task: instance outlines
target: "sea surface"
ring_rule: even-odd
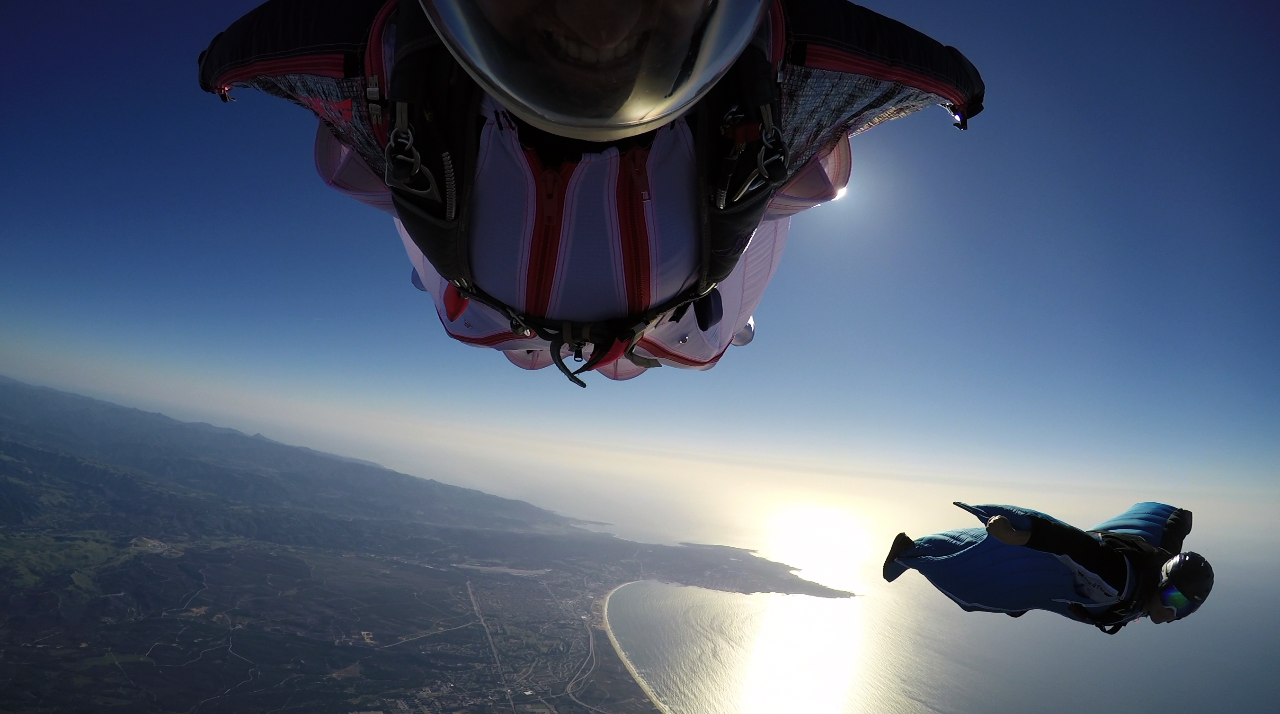
[[[607,609],[608,622],[622,653],[669,714],[760,714],[769,713],[840,714],[856,712],[1280,712],[1280,609],[1277,605],[1280,581],[1274,558],[1249,561],[1247,550],[1234,555],[1215,548],[1218,582],[1210,601],[1194,618],[1162,626],[1140,621],[1113,637],[1049,613],[1033,612],[1019,619],[987,613],[964,613],[912,571],[892,584],[868,583],[856,597],[837,599],[771,594],[740,595],[647,581],[626,584],[611,595]]]
[[[905,472],[768,460],[752,453],[739,459],[685,457],[636,451],[623,458],[604,448],[587,473],[577,473],[551,458],[533,460],[556,468],[481,471],[493,480],[468,485],[542,504],[600,523],[597,527],[638,542],[718,544],[756,550],[763,557],[794,566],[807,579],[857,595],[837,600],[763,594],[737,595],[645,582],[619,588],[610,600],[607,616],[624,655],[671,714],[749,713],[846,714],[857,712],[1061,712],[1065,713],[1280,712],[1280,527],[1280,479],[1250,480],[1232,477],[1229,467],[1204,467],[1217,476],[1192,479],[1147,475],[1095,474],[1065,463],[1060,472],[933,469]],[[1216,571],[1216,585],[1204,608],[1185,620],[1160,626],[1142,620],[1113,636],[1049,613],[1032,612],[1018,619],[991,613],[965,613],[913,571],[889,585],[879,575],[884,556],[898,531],[912,536],[979,525],[976,518],[951,504],[958,499],[973,504],[1013,504],[1037,509],[1084,528],[1105,521],[1137,502],[1153,500],[1188,508],[1196,515],[1186,546],[1207,556]]]

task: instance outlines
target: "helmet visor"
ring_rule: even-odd
[[[509,110],[535,126],[558,135],[596,141],[611,140],[642,133],[672,120],[703,96],[729,68],[750,41],[766,6],[764,0],[419,0],[434,27],[452,53],[482,87]]]
[[[1161,588],[1160,599],[1162,605],[1173,610],[1175,614],[1175,619],[1180,619],[1196,611],[1200,604],[1182,594],[1175,585],[1170,583]]]

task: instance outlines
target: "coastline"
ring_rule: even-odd
[[[609,623],[608,612],[609,601],[614,593],[621,588],[640,581],[632,581],[622,584],[610,590],[603,599],[602,608],[602,619],[605,631],[615,651],[632,678],[648,697],[655,707],[664,714],[675,714],[668,707],[659,700],[649,685],[638,672],[628,658],[619,644]]]

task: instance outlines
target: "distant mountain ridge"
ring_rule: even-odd
[[[380,469],[392,470],[379,463],[371,461],[310,448],[302,446],[290,445],[269,438],[259,433],[254,433],[251,438],[264,440],[271,443],[288,446],[321,456],[333,458],[349,463],[358,464]]]
[[[124,469],[157,482],[214,495],[247,505],[312,510],[345,517],[400,520],[442,526],[511,530],[558,531],[568,529],[575,521],[522,502],[396,472],[373,463],[279,443],[261,435],[249,436],[236,430],[202,423],[183,422],[158,414],[0,377],[0,439],[86,458],[105,465]]]

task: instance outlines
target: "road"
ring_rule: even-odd
[[[506,686],[505,676],[499,655],[486,622],[485,621],[470,581],[466,583],[475,614],[485,632],[494,660],[499,680],[503,687],[512,714],[516,714],[510,691]]]

